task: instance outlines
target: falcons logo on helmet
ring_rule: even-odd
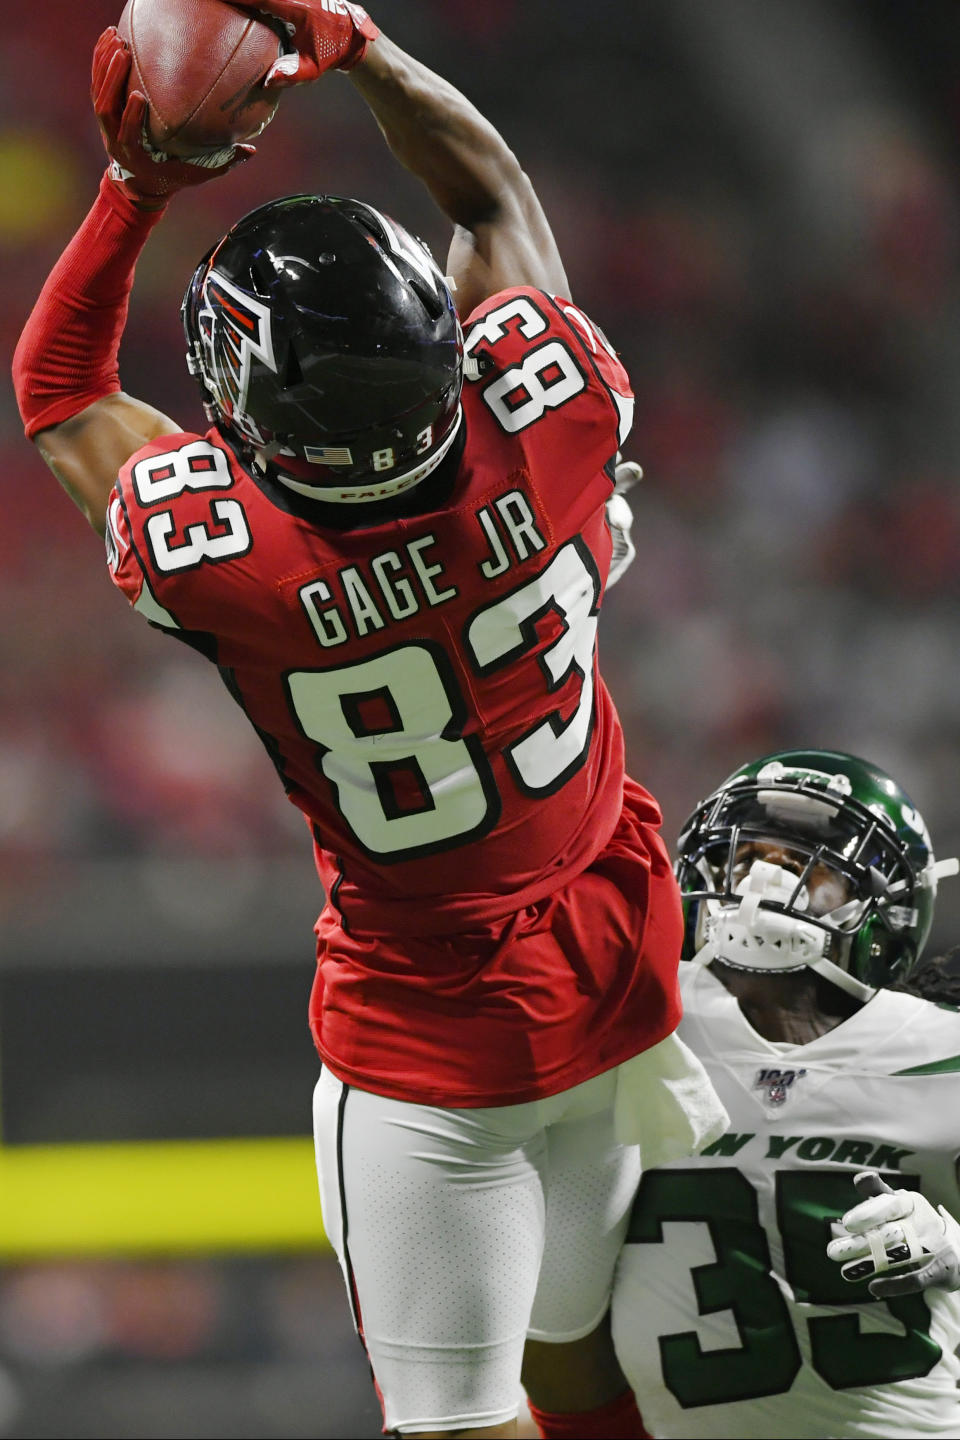
[[[258,359],[276,373],[270,310],[266,305],[239,289],[215,270],[210,270],[204,282],[197,319],[204,360],[204,377],[224,415],[238,430],[254,443],[263,444],[264,437],[246,410],[252,358]]]

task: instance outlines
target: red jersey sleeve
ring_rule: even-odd
[[[148,622],[169,630],[176,630],[180,627],[174,616],[159,603],[146,573],[135,541],[122,481],[118,480],[107,507],[106,552],[109,571],[113,582],[131,604]]]
[[[634,402],[629,378],[614,349],[599,328],[571,301],[523,286],[498,293],[475,310],[468,319],[465,340],[467,385],[477,390],[484,406],[507,435],[520,437],[534,469],[553,464],[560,484],[563,474],[583,476],[605,469],[625,442],[632,425]]]
[[[212,571],[226,561],[242,558],[253,546],[245,509],[235,493],[239,473],[232,454],[223,444],[190,432],[162,436],[134,454],[122,469],[108,507],[107,552],[112,581],[147,620],[168,630],[209,628],[208,594]],[[218,604],[228,608],[233,577],[225,573],[217,576]]]

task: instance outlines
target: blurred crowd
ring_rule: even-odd
[[[800,742],[863,752],[897,774],[928,819],[942,854],[960,839],[954,795],[960,647],[960,424],[957,417],[960,106],[952,75],[937,57],[960,32],[950,0],[916,9],[874,0],[804,1],[777,8],[743,0],[698,9],[697,0],[646,0],[642,6],[603,5],[589,24],[579,4],[398,0],[380,18],[387,29],[462,85],[508,134],[540,189],[560,240],[575,297],[610,332],[635,380],[638,413],[630,450],[648,474],[635,499],[638,561],[608,604],[600,636],[603,667],[624,716],[631,769],[663,800],[670,837],[694,802],[749,754]],[[92,539],[21,437],[9,387],[0,403],[2,679],[0,730],[0,860],[8,877],[81,855],[299,853],[302,826],[278,793],[257,743],[197,658],[128,615],[97,568]],[[174,204],[141,264],[122,362],[124,386],[199,429],[200,407],[183,363],[177,304],[193,263],[228,222],[268,195],[311,188],[354,193],[396,213],[443,252],[445,229],[416,185],[393,163],[346,80],[288,96],[253,165]],[[6,22],[0,91],[0,240],[6,279],[1,328],[8,351],[50,263],[91,199],[102,157],[86,94],[87,57],[100,25],[115,19],[113,0],[53,0],[41,33],[23,11]],[[830,77],[848,53],[851,72]]]
[[[102,1437],[191,1437],[195,1440],[288,1440],[375,1436],[381,1432],[379,1410],[361,1349],[345,1313],[340,1275],[332,1256],[307,1259],[92,1261],[23,1266],[0,1275],[0,1437],[70,1436],[74,1440]]]

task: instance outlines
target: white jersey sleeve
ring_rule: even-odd
[[[836,1029],[803,1047],[768,1044],[750,1028],[733,998],[706,970],[682,965],[685,1013],[680,1033],[704,1064],[731,1117],[731,1129],[700,1156],[644,1175],[616,1280],[613,1321],[618,1354],[650,1433],[656,1437],[899,1437],[960,1435],[959,1363],[960,1295],[933,1291],[888,1302],[873,1300],[864,1284],[849,1285],[825,1254],[831,1223],[856,1201],[851,1175],[873,1165],[895,1186],[920,1188],[930,1201],[960,1212],[956,1170],[960,1134],[960,1013],[886,990]]]

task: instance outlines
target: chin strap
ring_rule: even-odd
[[[938,882],[943,879],[957,876],[960,871],[960,859],[954,857],[936,861],[927,867],[922,876],[922,882],[929,886],[935,896],[937,892]]]
[[[824,956],[819,960],[811,963],[809,967],[849,994],[862,1001],[870,1000],[876,995],[878,987],[869,985],[861,981]]]
[[[921,874],[921,883],[928,888],[932,888],[935,894],[939,880],[958,875],[960,871],[960,859],[954,857],[935,861],[928,865]],[[909,883],[905,880],[901,880],[890,886],[884,893],[888,896],[895,895],[907,889]]]

